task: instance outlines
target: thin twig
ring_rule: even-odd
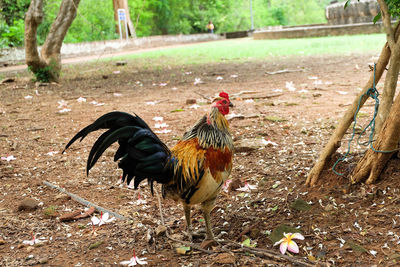
[[[211,103],[212,99],[212,98],[206,96],[200,93],[196,92],[195,93],[208,101],[210,101]]]
[[[74,200],[88,207],[94,207],[97,211],[105,212],[103,213],[107,212],[111,215],[119,219],[125,220],[130,219],[119,214],[102,207],[97,205],[82,198],[72,193],[68,192],[68,191],[49,182],[45,181],[43,181],[44,184],[51,188],[56,189],[59,191],[68,195]]]
[[[216,242],[223,243],[227,243],[233,245],[243,251],[252,253],[253,254],[257,256],[266,257],[281,261],[284,260],[297,264],[301,266],[315,266],[314,264],[308,263],[301,259],[280,254],[270,251],[266,249],[254,248],[243,246],[242,244],[229,240],[219,240]]]
[[[282,69],[284,70],[280,70],[272,72],[266,72],[266,74],[272,75],[285,73],[296,72],[304,72],[304,70],[302,69],[291,70],[287,69]]]
[[[249,96],[241,97],[242,100],[251,99],[264,99],[269,98],[278,97],[283,95],[283,93],[280,93],[276,94],[269,95],[259,96]]]

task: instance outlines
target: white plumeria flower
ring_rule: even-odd
[[[301,93],[308,93],[309,91],[305,89],[303,89],[297,92]]]
[[[249,99],[245,100],[245,103],[254,103],[254,100],[252,99]]]
[[[77,100],[77,102],[81,103],[86,102],[86,98],[82,97],[79,97]]]
[[[145,204],[148,202],[142,198],[140,194],[138,194],[138,200],[136,202],[137,205]]]
[[[163,117],[156,116],[152,119],[155,121],[161,121],[159,122],[163,121]]]
[[[58,109],[66,108],[68,103],[68,102],[64,100],[61,100],[57,102],[59,104]]]
[[[51,151],[45,154],[48,154],[46,155],[53,156],[59,152],[57,151]]]
[[[201,78],[195,78],[194,85],[196,85],[204,82],[201,81]]]
[[[36,238],[35,235],[31,234],[32,238],[31,240],[24,240],[23,243],[24,244],[28,245],[33,246],[36,244],[42,243],[43,241]]]
[[[198,109],[200,106],[198,104],[194,104],[189,107],[191,109]]]
[[[219,76],[215,79],[218,80],[223,80],[223,77]]]
[[[257,186],[255,185],[251,185],[246,182],[245,181],[245,185],[246,186],[242,187],[235,189],[238,191],[251,192],[249,191],[253,190],[257,189]]]
[[[93,101],[89,103],[92,104],[96,106],[102,106],[106,104],[104,103],[98,103],[97,101]]]
[[[324,83],[320,80],[317,80],[312,83],[315,85],[321,85]]]
[[[101,213],[100,219],[94,216],[91,219],[92,224],[95,225],[102,226],[100,225],[105,224],[111,222],[115,220],[115,217],[109,218],[109,214],[108,212],[104,213]]]
[[[145,261],[143,261],[147,258],[141,258],[141,259],[136,256],[135,250],[133,250],[133,256],[130,260],[126,261],[124,261],[120,262],[121,265],[134,266],[139,264],[140,265],[145,265],[148,263]]]
[[[159,86],[163,87],[167,85],[167,83],[160,83]]]
[[[34,97],[30,95],[28,95],[23,98],[28,99],[32,99]]]
[[[165,129],[161,129],[163,130],[158,130],[154,132],[157,133],[161,133],[165,134],[170,132],[173,130]]]
[[[168,124],[164,123],[156,123],[154,127],[158,129],[159,128],[164,128],[168,127]]]
[[[287,250],[294,253],[299,253],[299,249],[298,245],[291,239],[295,239],[304,240],[304,236],[299,233],[293,233],[295,234],[289,233],[284,233],[284,237],[279,241],[274,244],[274,246],[281,244],[280,245],[280,252],[283,254],[285,254]]]
[[[114,93],[112,94],[116,97],[121,97],[123,95],[120,93]]]
[[[71,111],[71,109],[66,108],[62,108],[64,109],[59,110],[59,113],[66,113]]]
[[[349,92],[342,91],[338,91],[336,92],[342,95],[347,95],[348,93]]]
[[[270,139],[266,140],[263,138],[261,140],[263,145],[267,146],[269,145],[278,146],[278,144],[274,142],[273,143]]]
[[[148,105],[153,105],[157,104],[157,101],[149,101],[144,104]]]
[[[293,81],[289,81],[288,83],[287,81],[285,85],[288,90],[294,92],[292,91],[296,91],[296,87],[295,89]]]
[[[228,181],[227,179],[222,187],[223,191],[228,192],[228,190],[229,186],[232,181],[232,179],[228,179]]]
[[[229,76],[232,78],[237,78],[239,76],[235,74],[233,74]]]
[[[283,92],[283,90],[281,89],[274,89],[273,92]]]
[[[5,160],[9,162],[9,161],[16,160],[16,158],[12,155],[5,157],[1,157],[1,160]]]

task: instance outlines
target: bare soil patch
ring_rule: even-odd
[[[133,248],[140,257],[146,257],[150,266],[197,266],[202,265],[287,266],[288,262],[263,258],[228,247],[233,254],[207,254],[196,251],[184,256],[175,252],[176,243],[163,236],[156,237],[152,233],[161,222],[156,199],[144,184],[138,192],[118,184],[121,173],[112,159],[113,149],[105,153],[87,178],[85,169],[88,153],[98,135],[93,134],[82,142],[75,144],[64,154],[60,154],[68,141],[76,132],[106,112],[117,110],[138,114],[153,127],[155,116],[162,116],[171,132],[159,136],[169,146],[173,146],[182,134],[198,120],[209,108],[203,96],[213,96],[222,90],[234,95],[244,91],[253,91],[257,93],[242,94],[232,99],[235,105],[233,112],[244,116],[230,120],[237,145],[247,139],[253,144],[262,139],[277,143],[253,149],[244,148],[235,154],[232,177],[259,187],[247,193],[234,190],[220,195],[212,215],[215,234],[226,232],[223,238],[241,242],[248,238],[259,248],[278,250],[269,238],[270,231],[283,224],[298,228],[306,238],[298,242],[301,252],[294,257],[309,259],[316,264],[327,263],[339,266],[352,266],[396,265],[399,258],[399,159],[392,159],[379,184],[371,186],[348,186],[348,178],[335,175],[330,168],[324,171],[320,188],[308,188],[304,186],[306,176],[341,116],[370,75],[368,63],[373,61],[372,55],[348,55],[343,57],[331,56],[269,59],[263,62],[224,63],[202,66],[138,68],[132,60],[127,65],[118,67],[111,63],[71,65],[65,68],[61,84],[38,85],[19,73],[15,82],[0,84],[0,153],[2,157],[15,156],[15,160],[0,160],[0,262],[1,266],[21,266],[42,264],[50,266],[110,266],[131,258]],[[79,203],[61,196],[59,192],[44,185],[42,181],[48,181],[103,207],[130,218],[126,221],[119,220],[99,227],[94,235],[89,218],[61,223],[57,218],[63,214],[83,208]],[[182,233],[185,229],[182,208],[169,199],[163,202],[164,217],[174,237],[186,240]],[[338,170],[347,174],[365,149],[354,147],[356,152]],[[35,210],[19,210],[17,205],[27,198],[35,199],[40,204]],[[312,208],[307,211],[296,211],[290,206],[298,197],[310,203]],[[30,239],[32,233],[47,240],[40,246],[25,246],[22,242]],[[199,210],[193,213],[193,227],[203,227],[203,219]],[[372,115],[372,105],[362,110],[361,123],[366,122]],[[187,99],[195,99],[199,107],[194,109]],[[136,204],[139,193],[147,204]],[[291,81],[296,89],[289,90],[285,83]],[[280,70],[291,70],[278,74],[267,74]],[[77,102],[80,97],[86,98],[86,102]],[[64,107],[71,111],[59,113]],[[346,148],[344,144],[339,152],[343,153]],[[148,243],[149,234],[155,238]],[[202,81],[195,84],[196,77]]]

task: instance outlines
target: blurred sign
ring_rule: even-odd
[[[124,21],[126,20],[126,16],[125,11],[124,9],[118,9],[118,14],[120,22],[121,21],[123,20]]]
[[[122,32],[121,21],[124,21],[125,31],[126,38],[128,41],[128,32],[127,25],[126,14],[124,9],[119,9],[117,10],[118,16],[119,28],[120,38],[122,41]]]

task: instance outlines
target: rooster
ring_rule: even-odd
[[[225,117],[229,112],[229,108],[233,106],[227,93],[221,92],[218,97],[213,100],[210,111],[195,124],[172,149],[168,148],[139,116],[117,111],[105,114],[76,134],[65,147],[64,151],[80,138],[81,142],[89,133],[102,129],[108,129],[95,142],[89,154],[87,162],[87,175],[106,149],[118,140],[119,146],[114,157],[114,161],[119,161],[118,166],[123,170],[122,181],[129,185],[133,178],[135,188],[144,180],[148,180],[152,194],[154,182],[162,184],[162,196],[171,198],[183,204],[189,238],[193,240],[190,215],[192,205],[201,204],[206,228],[206,240],[214,240],[210,219],[210,213],[214,207],[216,198],[222,186],[229,176],[232,170],[233,142],[228,122]]]

